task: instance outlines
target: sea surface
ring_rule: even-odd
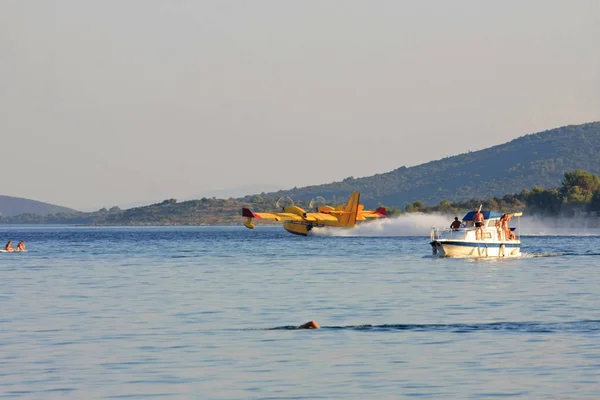
[[[0,399],[395,399],[403,398],[468,399],[600,399],[600,234],[578,233],[551,236],[539,234],[522,237],[523,258],[502,260],[438,259],[431,256],[428,234],[404,235],[397,229],[359,232],[358,236],[336,236],[332,233],[311,237],[295,237],[277,226],[260,226],[253,230],[240,227],[116,227],[0,226],[0,240],[26,241],[28,253],[0,253]],[[316,319],[322,330],[297,330],[295,326]]]

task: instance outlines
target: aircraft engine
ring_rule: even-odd
[[[303,209],[297,206],[295,206],[291,205],[293,206],[288,206],[285,208],[285,212],[288,213],[297,214],[295,215],[304,216],[306,213],[307,212]]]

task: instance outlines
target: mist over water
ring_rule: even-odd
[[[362,236],[366,237],[373,236],[429,236],[431,228],[448,228],[453,220],[455,215],[410,213],[396,217],[363,222],[353,229],[325,228],[313,228],[313,234],[320,236],[352,236],[357,237]],[[509,223],[509,227],[518,227],[517,232],[521,235],[534,236],[600,236],[600,229],[595,221],[582,217],[553,217],[529,216],[525,215],[519,219],[514,217]],[[457,216],[462,219],[462,214]]]
[[[380,219],[371,221],[366,221],[353,229],[325,228],[319,228],[313,229],[314,234],[324,236],[425,236],[429,236],[432,227],[442,228],[449,227],[454,217],[438,214],[409,213],[393,218]]]
[[[522,235],[561,236],[600,236],[600,228],[595,220],[581,216],[573,217],[562,216],[554,217],[528,216],[524,215],[521,219],[520,226]]]

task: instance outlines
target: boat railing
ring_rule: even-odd
[[[435,228],[435,227],[431,229],[430,235],[430,239],[432,240],[436,240],[441,238],[443,234],[448,234],[449,232],[449,239],[452,239],[453,232],[457,232],[459,230],[448,228]]]
[[[430,232],[430,238],[432,241],[441,239],[445,239],[466,240],[467,238],[468,231],[474,231],[474,228],[462,228],[458,229],[444,228],[437,228],[433,227]],[[496,240],[496,230],[492,234],[492,230],[489,229],[485,229],[484,233],[488,239],[492,240]],[[515,232],[515,236],[512,240],[519,241],[520,239],[519,228],[508,228],[512,231]],[[506,237],[503,230],[499,239],[498,240],[503,242],[506,241],[512,241]]]

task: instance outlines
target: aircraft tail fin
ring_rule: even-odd
[[[255,217],[255,215],[250,209],[246,208],[242,208],[242,216],[245,217]]]
[[[387,209],[384,207],[379,207],[376,209],[376,213],[380,215],[380,216],[387,217]]]
[[[344,213],[340,217],[338,226],[349,228],[356,226],[357,215],[359,207],[360,196],[360,192],[352,192],[346,205],[344,209]]]
[[[244,222],[244,226],[245,226],[250,229],[254,229],[255,227],[256,226],[252,223],[252,219],[256,216],[255,215],[250,209],[246,208],[242,208],[242,216],[247,218],[246,222]]]

